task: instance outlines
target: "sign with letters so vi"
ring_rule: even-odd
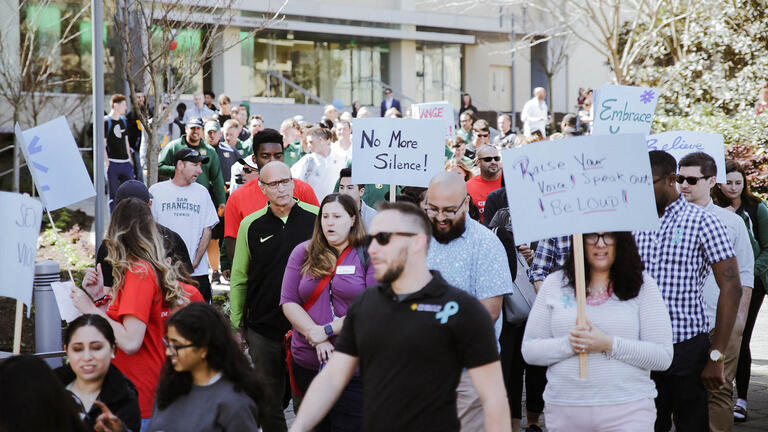
[[[519,148],[503,150],[504,174],[515,240],[519,244],[554,237],[589,232],[650,230],[657,229],[659,224],[655,202],[650,164],[643,134],[628,134],[618,139],[610,135],[578,137],[537,143]]]
[[[658,89],[629,86],[605,85],[597,90],[597,102],[594,107],[594,114],[592,135],[623,134],[641,133],[647,135],[650,130],[659,95]]]
[[[3,239],[0,243],[0,265],[5,270],[0,273],[0,296],[14,298],[31,306],[32,299],[34,271],[37,248],[37,240],[40,229],[42,217],[42,205],[37,199],[21,194],[6,192],[0,192],[0,223],[3,228]]]
[[[690,153],[697,152],[704,152],[710,156],[715,160],[717,171],[716,182],[726,184],[725,161],[725,153],[723,136],[717,133],[713,133],[690,131],[668,131],[647,136],[647,143],[648,151],[657,150],[662,150],[672,155],[678,162],[685,156]]]
[[[354,119],[353,128],[353,136],[354,156],[352,160],[352,183],[361,184],[391,184],[426,187],[433,176],[444,170],[444,137],[445,133],[444,122],[438,120],[375,118]]]
[[[451,140],[455,139],[456,135],[454,120],[454,109],[452,103],[445,101],[438,102],[434,102],[415,104],[412,107],[412,116],[416,119],[439,119],[445,122],[446,131],[445,140]]]

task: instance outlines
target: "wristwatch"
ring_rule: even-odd
[[[715,362],[724,361],[725,357],[723,353],[716,349],[715,349],[710,352],[709,357],[711,361]]]
[[[324,326],[324,329],[327,336],[333,336],[334,332],[331,324],[329,323]]]

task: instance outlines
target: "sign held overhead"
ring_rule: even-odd
[[[725,153],[723,137],[721,134],[715,133],[688,131],[670,131],[649,135],[647,138],[648,151],[657,150],[661,150],[671,154],[678,162],[685,156],[690,153],[697,152],[703,152],[712,157],[715,161],[717,169],[717,174],[716,179],[717,183],[726,184],[725,159]]]

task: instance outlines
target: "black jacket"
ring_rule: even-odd
[[[133,383],[120,372],[114,365],[110,366],[97,399],[106,405],[114,415],[120,419],[130,431],[136,432],[140,430],[141,417],[139,408],[137,391]],[[80,402],[73,394],[84,417],[84,422],[89,430],[93,431],[96,420],[102,413],[99,407],[94,404],[86,414]],[[54,370],[55,374],[65,386],[74,381],[76,376],[69,365],[65,365]]]

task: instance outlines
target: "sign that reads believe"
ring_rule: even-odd
[[[653,190],[651,170],[643,134],[628,134],[619,139],[609,135],[578,137],[537,143],[519,148],[503,150],[504,174],[515,240],[519,244],[553,237],[589,232],[648,230],[656,229],[659,225]]]
[[[455,139],[456,135],[454,120],[454,107],[450,102],[444,101],[440,101],[438,102],[434,102],[415,104],[412,107],[412,116],[416,119],[438,119],[443,120],[446,128],[445,138],[449,140]]]
[[[715,161],[717,169],[717,183],[726,183],[725,162],[725,154],[723,136],[717,133],[713,133],[689,131],[670,131],[649,135],[646,140],[648,151],[657,150],[661,150],[671,154],[679,162],[685,155],[695,152],[703,152],[712,157]]]
[[[433,176],[444,169],[444,122],[436,120],[375,118],[354,119],[353,128],[353,136],[354,156],[352,160],[352,183],[363,184],[395,184],[405,186],[417,186],[426,187]]]
[[[629,86],[605,85],[597,90],[597,102],[594,107],[593,135],[618,134],[649,133],[658,99],[659,89]]]

